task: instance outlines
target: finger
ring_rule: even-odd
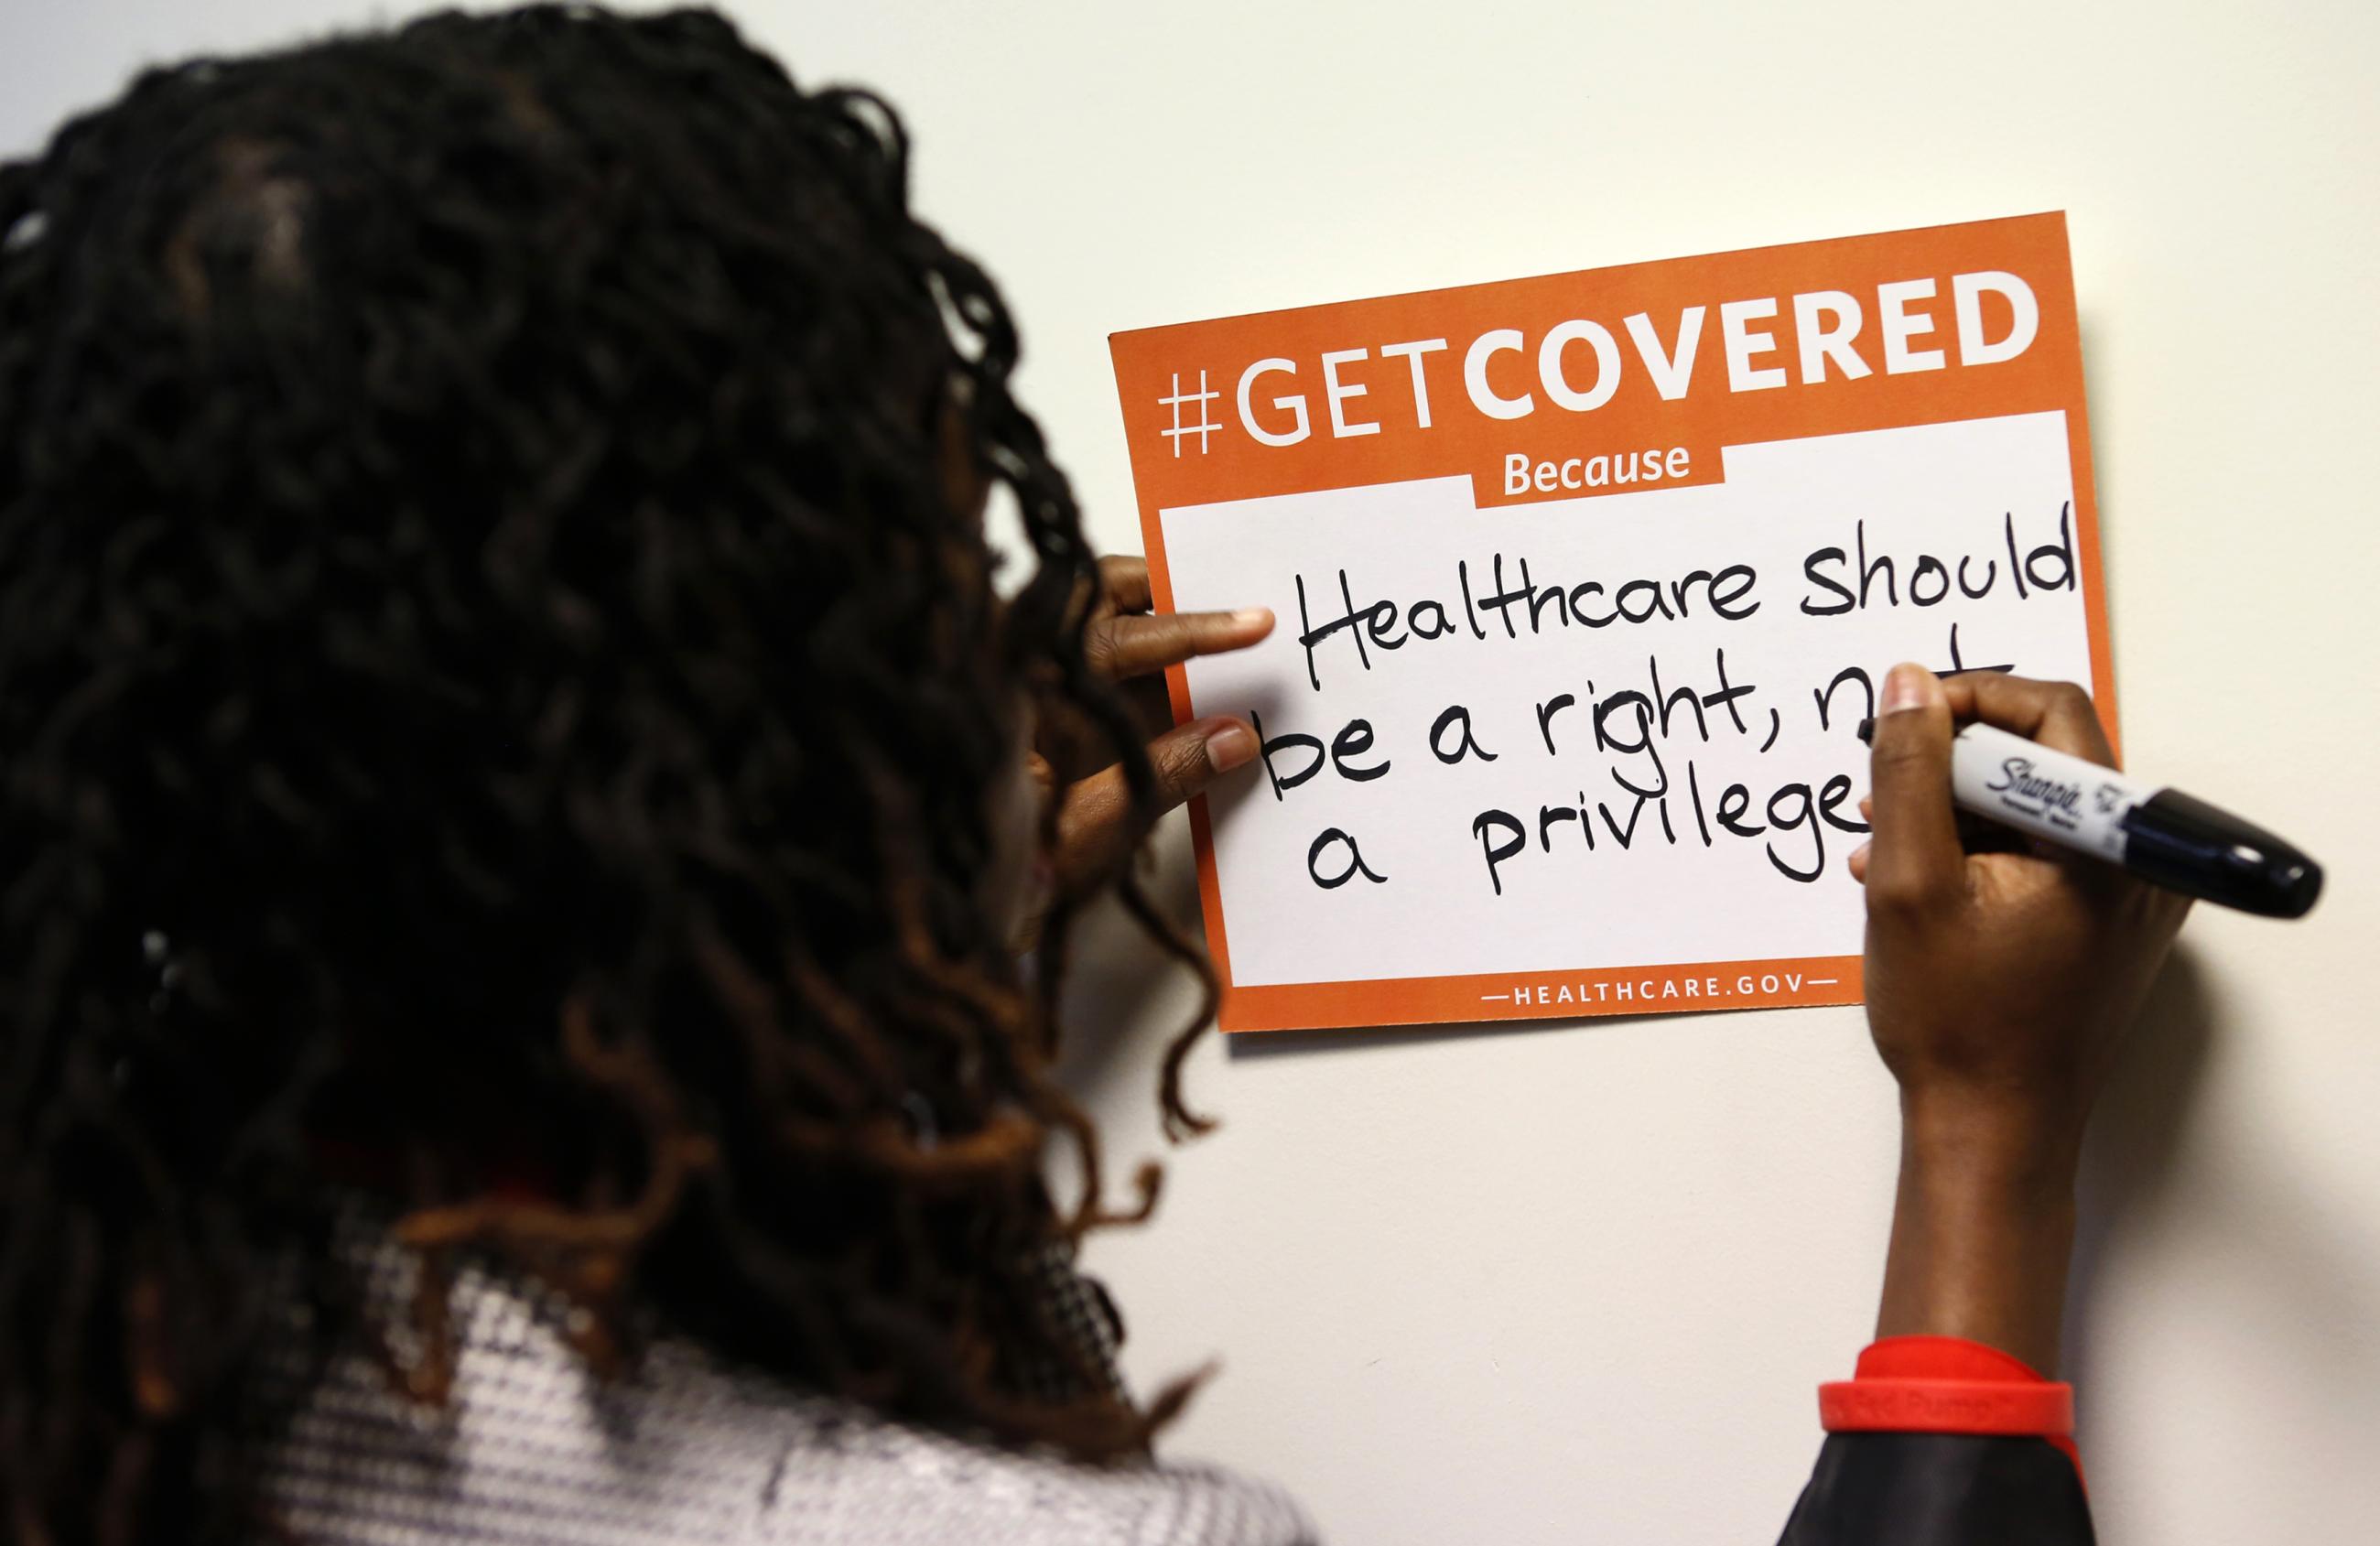
[[[1941,682],[1920,665],[1896,665],[1887,678],[1873,732],[1871,764],[1874,834],[1865,867],[1871,907],[1881,902],[1907,906],[1949,894],[1963,884],[1965,857],[1959,839],[1950,793],[1951,713]]]
[[[1171,810],[1205,789],[1217,776],[1245,765],[1255,759],[1257,749],[1256,735],[1245,721],[1223,716],[1210,716],[1180,727],[1150,742],[1148,754],[1156,775],[1158,810]]]
[[[1865,882],[1871,844],[1864,841],[1847,856],[1846,866],[1853,880],[1864,885]]]
[[[1069,620],[1079,615],[1093,624],[1123,614],[1147,612],[1152,603],[1150,585],[1145,560],[1136,555],[1106,555],[1094,559],[1091,574],[1078,578],[1070,592]]]
[[[1874,802],[1872,797],[1864,797],[1858,802],[1857,809],[1863,821],[1872,826],[1874,819]]]
[[[1961,722],[1976,720],[2107,767],[2117,763],[2090,694],[2074,683],[2034,680],[1998,673],[1976,672],[1949,678],[1942,683],[1955,718]]]
[[[1058,867],[1062,883],[1072,889],[1105,874],[1137,845],[1145,829],[1134,821],[1130,787],[1123,767],[1115,765],[1067,786],[1057,822]],[[1254,760],[1257,749],[1254,731],[1238,720],[1216,717],[1196,721],[1159,737],[1148,749],[1155,778],[1153,816],[1179,805],[1220,776]]]
[[[1106,555],[1098,560],[1100,591],[1105,609],[1119,614],[1137,614],[1148,612],[1153,604],[1149,577],[1145,558],[1138,555]]]
[[[1116,766],[1067,785],[1057,814],[1054,858],[1058,886],[1062,895],[1077,895],[1105,876],[1140,840],[1142,829],[1132,822],[1132,800],[1122,767]]]
[[[1252,608],[1238,611],[1117,617],[1092,623],[1085,637],[1086,651],[1094,670],[1115,680],[1141,676],[1197,657],[1242,649],[1259,641],[1272,630],[1275,616],[1268,608]]]

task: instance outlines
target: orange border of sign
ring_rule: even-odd
[[[1699,481],[1716,481],[1726,445],[2062,409],[2066,413],[2093,690],[2113,742],[2117,714],[2082,367],[2065,216],[2054,213],[1737,251],[1296,309],[1115,334],[1111,344],[1157,610],[1175,610],[1160,511],[1183,505],[1468,473],[1485,506],[1515,502],[1493,481],[1502,455],[1575,456],[1586,423],[1597,446],[1691,446]],[[1208,812],[1203,797],[1190,810],[1207,938],[1223,992],[1219,1023],[1229,1032],[1858,1003],[1861,958],[1847,956],[1244,986],[1233,984]],[[1488,327],[1518,328],[1533,343],[1561,320],[1585,316],[1617,332],[1622,317],[1644,310],[1670,342],[1682,307],[1707,308],[1692,388],[1682,400],[1661,399],[1640,371],[1592,416],[1542,410],[1523,420],[1491,420],[1473,408],[1459,381],[1463,347]],[[1717,314],[1722,301],[1775,297],[1774,349],[1757,361],[1798,375],[1791,296],[1822,288],[1860,296],[1865,311],[1858,348],[1873,373],[1748,394],[1728,392]],[[2022,356],[1995,364],[1958,365],[1948,277],[1986,270],[2020,274],[2039,304],[2038,335]],[[1235,383],[1252,363],[1275,357],[1300,362],[1299,375],[1271,383],[1307,396],[1315,432],[1292,447],[1265,447],[1235,428]],[[1875,295],[1879,283],[1932,278],[1934,331],[1912,345],[1944,348],[1952,362],[1924,373],[1888,373],[1877,364]],[[1323,351],[1367,348],[1370,389],[1359,404],[1381,430],[1357,438],[1331,435],[1317,363]],[[1218,393],[1220,424],[1204,454],[1184,457],[1154,408],[1188,375]],[[1400,358],[1390,371],[1376,351],[1386,343],[1441,337],[1449,347],[1426,357],[1431,420],[1425,426]],[[1505,356],[1495,389],[1513,395],[1529,386],[1524,360]],[[1176,721],[1192,717],[1186,672],[1167,673]]]

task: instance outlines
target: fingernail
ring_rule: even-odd
[[[1270,608],[1257,607],[1239,609],[1232,614],[1232,620],[1235,625],[1245,627],[1270,627],[1274,621],[1274,614]]]
[[[1937,686],[1934,676],[1922,666],[1905,663],[1893,667],[1887,676],[1879,710],[1879,716],[1924,708]]]
[[[1257,739],[1249,728],[1236,723],[1230,723],[1209,733],[1205,741],[1205,750],[1211,767],[1217,773],[1227,773],[1254,760],[1257,750]]]
[[[1862,841],[1847,857],[1846,861],[1847,865],[1854,865],[1868,854],[1873,841]]]

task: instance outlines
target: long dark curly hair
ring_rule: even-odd
[[[1181,1392],[1134,1408],[1088,1375],[1068,1400],[1028,1398],[1015,1369],[1086,1358],[1042,1303],[1034,1259],[1103,1219],[1094,1136],[1049,1076],[1062,916],[1028,987],[979,896],[996,846],[987,794],[1014,760],[1020,697],[1102,730],[1147,795],[1130,718],[1083,667],[1081,596],[1094,568],[1067,485],[1010,389],[1017,336],[987,276],[910,213],[899,121],[865,92],[804,90],[709,12],[644,18],[546,6],[153,71],[0,176],[0,1484],[17,1540],[212,1539],[252,1525],[240,1482],[258,1423],[242,1400],[260,1336],[285,1336],[292,1291],[324,1345],[374,1334],[329,1245],[337,1196],[371,1189],[427,1267],[411,1332],[443,1347],[445,1271],[463,1253],[490,1255],[571,1296],[583,1351],[616,1364],[644,1316],[763,1368],[907,1417],[1099,1458],[1139,1451]],[[1004,602],[978,513],[952,489],[973,479],[1012,494],[1038,563]],[[1041,1172],[1053,1136],[1078,1147],[1088,1186],[1055,1199]],[[412,1387],[441,1395],[435,1357]]]

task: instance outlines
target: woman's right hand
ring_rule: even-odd
[[[2115,761],[2088,695],[2074,687],[1985,673],[1938,679],[1916,665],[1899,665],[1888,677],[1876,722],[1872,750],[1871,842],[1851,859],[1868,894],[1864,991],[1877,1052],[1900,1085],[1904,1126],[1901,1180],[1878,1335],[1923,1333],[1965,1336],[1999,1346],[2046,1372],[2055,1361],[2072,1215],[2072,1187],[2084,1126],[2130,1025],[2187,911],[2188,900],[2138,881],[2115,866],[2047,846],[1972,853],[1962,843],[1950,793],[1949,761],[1954,724],[1975,719],[2107,766]]]

